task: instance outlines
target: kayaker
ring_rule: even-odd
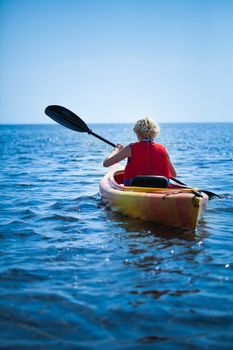
[[[127,163],[124,172],[124,185],[130,185],[133,177],[140,175],[153,175],[164,176],[168,178],[172,177],[176,177],[176,172],[165,147],[161,144],[155,142],[154,140],[158,135],[160,131],[159,125],[150,118],[145,118],[137,121],[133,129],[137,136],[139,142],[132,143],[124,147],[122,144],[117,144],[117,147],[105,159],[103,163],[103,167],[108,167],[127,158]]]

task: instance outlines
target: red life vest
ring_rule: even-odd
[[[124,180],[129,180],[134,177],[140,175],[153,175],[164,176],[170,179],[171,175],[170,168],[167,155],[166,149],[163,145],[152,142],[141,141],[134,143],[130,144],[131,150],[131,157],[128,158],[127,164],[125,168],[124,175]]]

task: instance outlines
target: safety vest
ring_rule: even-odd
[[[127,164],[125,168],[124,175],[124,180],[129,180],[136,176],[141,175],[153,175],[164,176],[168,178],[171,178],[170,168],[167,155],[166,149],[163,145],[153,142],[143,141],[130,144],[131,150],[131,157],[128,158]]]

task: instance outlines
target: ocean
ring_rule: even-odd
[[[213,197],[209,202],[206,213],[196,231],[164,227],[123,216],[112,211],[102,203],[98,190],[100,180],[107,171],[102,165],[103,158],[111,151],[111,147],[88,134],[75,132],[54,124],[48,125],[0,125],[0,192],[0,349],[68,349],[95,350],[194,349],[233,349],[233,142],[233,123],[195,123],[190,124],[162,124],[158,141],[166,146],[177,171],[179,179],[188,185],[218,193],[222,198]],[[135,141],[131,124],[92,124],[91,129],[113,142],[126,144]]]

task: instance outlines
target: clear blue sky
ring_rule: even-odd
[[[233,121],[233,0],[78,0],[0,0],[1,31],[0,64],[1,93],[0,102],[0,123],[45,123],[50,121],[44,114],[45,107],[50,104],[60,104],[74,111],[87,122],[132,122],[144,116],[148,115],[160,122],[223,121]]]

